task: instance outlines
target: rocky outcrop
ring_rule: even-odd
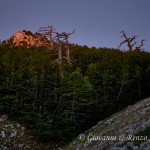
[[[10,46],[25,46],[29,47],[30,46],[36,46],[36,47],[40,46],[44,46],[48,45],[49,41],[46,36],[41,35],[43,34],[37,33],[33,34],[31,31],[21,30],[23,31],[18,31],[15,33],[8,39],[2,42]]]
[[[86,132],[82,134],[78,135],[80,136],[64,148],[62,149],[65,150],[116,150],[149,150],[150,148],[150,140],[146,135],[144,136],[136,136],[136,134],[145,129],[149,127],[150,127],[150,98],[141,101],[137,103],[132,106],[130,106],[124,110],[113,115],[111,117],[99,122],[98,124],[90,129]],[[135,141],[137,141],[141,144],[135,145]]]
[[[32,140],[33,137],[28,134],[26,129],[25,128],[25,127],[20,124],[19,123],[8,120],[7,115],[1,115],[0,113],[0,150],[9,150],[9,149],[13,150],[17,150],[30,149],[37,148],[37,143]]]

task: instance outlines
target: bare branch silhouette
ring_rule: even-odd
[[[123,44],[127,43],[127,45],[130,51],[136,50],[140,50],[140,49],[144,44],[142,43],[146,40],[142,40],[140,45],[135,48],[133,47],[138,43],[133,41],[135,41],[135,39],[140,35],[134,35],[133,37],[129,38],[124,31],[119,32],[122,34],[121,37],[122,38],[126,39],[122,41],[118,47],[119,49]]]
[[[146,41],[144,38],[142,41],[141,39],[141,44],[134,49],[137,50],[142,50],[140,49],[143,45],[144,47],[144,41]]]

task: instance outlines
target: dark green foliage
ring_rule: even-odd
[[[33,129],[34,134],[40,141],[47,142],[51,139],[58,139],[67,142],[80,133],[84,131],[92,126],[102,119],[119,110],[137,101],[150,95],[150,53],[137,51],[129,52],[123,52],[115,49],[99,48],[89,48],[86,46],[71,46],[71,53],[72,65],[67,64],[66,61],[63,61],[64,79],[61,78],[58,65],[57,64],[53,65],[52,62],[55,58],[54,52],[50,51],[43,47],[35,48],[34,47],[28,48],[23,47],[9,48],[1,44],[0,49],[0,112],[4,112],[8,113],[10,117],[18,118],[28,126],[26,127]]]
[[[150,127],[145,128],[143,131],[141,131],[134,136],[138,137],[140,137],[138,138],[143,140],[138,140],[138,139],[134,141],[134,145],[138,145],[138,146],[143,142],[144,142],[149,139],[150,139]],[[145,138],[145,139],[144,140],[144,138]]]
[[[142,132],[141,130],[138,134],[135,135],[138,136],[147,136],[147,140],[148,139],[150,138],[150,127],[145,128]]]

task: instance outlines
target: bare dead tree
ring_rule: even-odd
[[[62,34],[61,32],[61,37],[64,41],[64,43],[65,47],[64,45],[66,52],[66,57],[63,58],[67,58],[66,59],[69,64],[71,64],[70,54],[69,41],[68,39],[70,35],[74,33],[76,29],[72,32],[70,33],[68,33],[68,34],[64,32]]]
[[[64,71],[62,65],[62,60],[64,57],[67,61],[67,63],[71,64],[70,53],[69,42],[68,38],[69,40],[69,36],[75,32],[75,30],[72,32],[67,34],[66,32],[61,33],[55,32],[56,35],[53,39],[55,40],[56,46],[51,49],[52,50],[56,50],[57,52],[58,58],[52,62],[55,64],[56,62],[59,66],[60,74],[63,80],[64,76]],[[63,51],[67,52],[65,54],[67,55],[64,55],[62,51]]]
[[[53,26],[49,26],[45,27],[41,27],[38,32],[39,32],[45,36],[49,38],[50,42],[50,47],[52,48],[54,43],[52,42],[54,41],[53,38],[53,34],[55,30]]]
[[[63,80],[64,76],[64,73],[62,65],[62,45],[60,37],[61,39],[60,35],[61,36],[57,31],[56,34],[57,41],[56,41],[58,46],[57,49],[58,53],[58,57],[55,62],[57,62],[59,66],[60,74]]]
[[[134,35],[133,37],[129,38],[124,31],[121,31],[122,35],[121,34],[121,38],[124,38],[125,40],[121,42],[118,48],[120,48],[123,44],[127,43],[127,47],[128,46],[130,51],[136,50],[140,50],[140,49],[144,44],[142,43],[146,40],[142,40],[140,45],[135,48],[134,47],[135,44],[136,46],[137,42],[135,42],[135,39],[140,35]]]
[[[69,40],[68,41],[69,36],[75,32],[75,29],[72,33],[68,33],[68,35],[66,32],[60,33],[56,32],[55,31],[56,35],[54,39],[56,39],[56,47],[55,45],[54,49],[57,49],[58,53],[58,59],[60,59],[65,58],[69,64],[71,62],[70,55]],[[65,50],[66,51],[66,55],[62,56],[59,56],[62,54],[62,50]]]
[[[134,49],[136,50],[140,50],[141,47],[144,46],[144,40],[145,42],[144,38],[141,42],[141,44]]]
[[[52,61],[52,64],[56,65],[55,64],[57,63],[59,67],[61,77],[62,77],[63,80],[64,76],[62,64],[62,60],[64,57],[67,61],[67,63],[71,64],[70,54],[69,41],[69,36],[75,32],[75,29],[73,32],[69,33],[63,32],[61,33],[55,32],[55,30],[53,26],[48,26],[46,27],[41,27],[38,32],[42,33],[42,35],[49,37],[50,41],[50,46],[49,44],[50,49],[48,50],[53,51],[54,49],[57,53],[57,57],[56,59]],[[65,56],[63,52],[63,51],[65,51]],[[55,42],[55,46],[54,44]]]
[[[125,32],[123,31],[121,32],[122,34],[121,38],[125,38],[125,40],[120,43],[119,48],[122,46],[120,45],[122,45],[126,43],[127,43],[128,46],[130,51],[133,51],[133,44],[130,43],[134,40],[135,40],[135,37],[137,36],[131,37],[133,38],[128,38]]]
[[[60,36],[61,35],[57,32],[56,32],[56,36],[57,40],[56,38],[57,46],[56,46],[58,53],[58,62],[61,63],[62,59],[62,46]]]

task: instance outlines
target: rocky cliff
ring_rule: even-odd
[[[36,46],[46,46],[49,42],[49,41],[46,36],[41,35],[43,34],[37,33],[33,34],[31,31],[21,30],[23,31],[18,31],[15,33],[8,39],[2,42],[10,46],[34,46],[38,47]]]

